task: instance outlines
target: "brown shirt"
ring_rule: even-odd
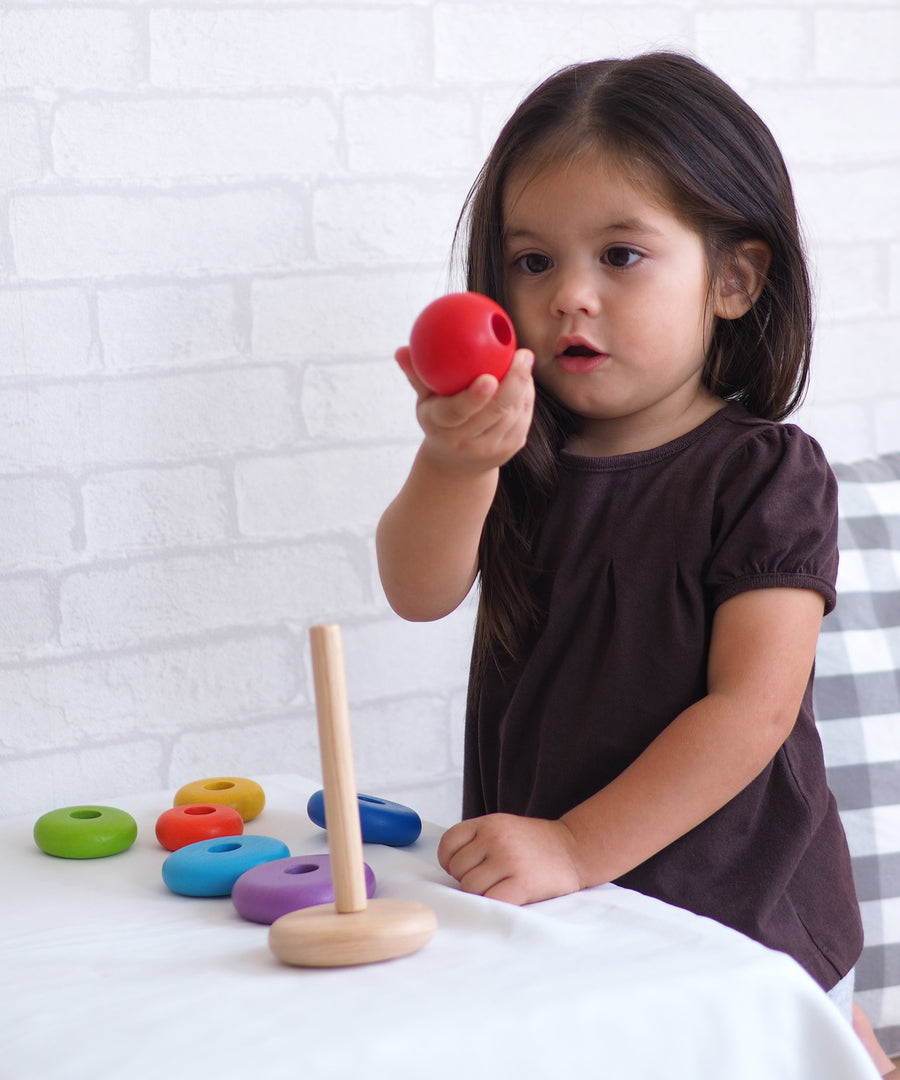
[[[555,819],[612,781],[683,709],[704,696],[712,618],[718,604],[748,589],[791,586],[820,592],[829,611],[835,604],[837,509],[836,482],[817,444],[796,427],[755,419],[732,403],[692,432],[652,451],[599,459],[561,453],[559,487],[538,540],[534,582],[547,614],[522,660],[501,673],[490,670],[467,722],[463,816],[499,812]],[[794,730],[763,773],[715,815],[616,882],[717,920],[796,958],[826,990],[832,987],[858,960],[863,937],[847,847],[833,797],[827,788],[821,746],[813,721],[811,679]]]

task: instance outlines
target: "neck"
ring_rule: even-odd
[[[584,419],[567,444],[567,449],[576,455],[594,457],[613,457],[655,449],[689,433],[725,407],[725,400],[710,393],[705,393],[694,401],[690,407],[677,414],[661,417],[645,417],[638,421],[633,417],[603,420]]]

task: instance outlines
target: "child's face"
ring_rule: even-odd
[[[577,440],[583,452],[602,454],[649,449],[689,431],[722,405],[700,382],[713,322],[709,301],[710,276],[703,241],[645,188],[636,185],[621,169],[594,152],[550,164],[534,176],[510,178],[504,193],[506,299],[521,345],[534,350],[536,381],[585,420]]]

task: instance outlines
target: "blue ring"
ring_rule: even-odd
[[[358,794],[362,840],[366,842],[398,847],[410,845],[417,840],[421,832],[422,824],[420,817],[414,810],[401,804],[367,795]],[[307,805],[307,812],[313,823],[327,829],[325,816],[324,791],[320,789],[311,796]]]
[[[289,849],[282,841],[269,837],[253,835],[237,835],[230,837],[221,837],[200,841],[180,848],[167,857],[162,866],[162,879],[171,891],[184,895],[201,897],[228,896],[237,880],[244,872],[260,864],[289,856]]]

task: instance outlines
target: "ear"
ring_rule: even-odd
[[[740,243],[735,250],[726,257],[722,270],[716,283],[714,312],[717,317],[731,320],[739,318],[746,314],[760,296],[766,281],[766,277],[771,261],[771,251],[767,243],[761,239],[755,238]]]

